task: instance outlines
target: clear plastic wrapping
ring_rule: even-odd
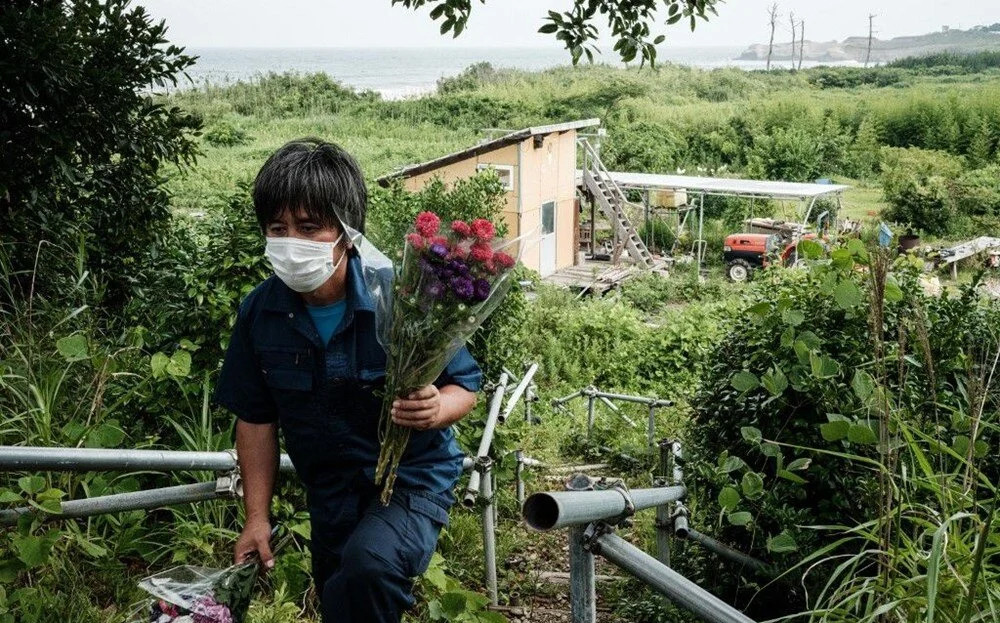
[[[248,609],[259,566],[255,560],[220,569],[192,566],[182,566],[169,569],[145,578],[138,585],[152,597],[135,606],[128,623],[243,623]]]

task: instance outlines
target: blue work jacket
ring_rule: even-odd
[[[323,344],[301,296],[274,276],[264,281],[242,302],[214,394],[214,401],[249,423],[279,423],[287,452],[306,487],[339,490],[362,478],[372,482],[379,449],[378,428],[387,354],[376,339],[375,304],[364,283],[360,258],[353,252],[348,261],[346,306],[342,321],[327,344]],[[413,431],[397,475],[397,487],[449,494],[461,474],[463,457],[451,427],[443,430]],[[476,393],[480,388],[482,374],[476,362],[463,346],[434,384],[440,387],[454,383]]]

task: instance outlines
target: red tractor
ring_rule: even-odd
[[[767,267],[776,261],[786,266],[791,265],[796,261],[796,249],[799,240],[817,238],[815,232],[789,236],[789,232],[779,231],[779,233],[739,233],[730,235],[725,238],[723,259],[726,266],[726,276],[733,282],[742,282],[750,279],[754,270]]]

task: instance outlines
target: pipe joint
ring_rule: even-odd
[[[631,517],[636,513],[636,508],[630,492],[623,479],[620,478],[608,481],[603,478],[593,487],[597,490],[602,490],[615,491],[623,497],[624,501],[624,510],[619,516],[607,519],[606,522],[613,525],[627,526],[631,524]]]
[[[606,534],[610,534],[614,532],[614,527],[610,524],[602,521],[600,522],[594,522],[586,526],[581,537],[581,543],[584,549],[594,555],[599,555],[601,552],[601,546],[599,540],[600,537]]]

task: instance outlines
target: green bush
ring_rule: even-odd
[[[859,524],[879,513],[878,481],[864,459],[847,463],[830,452],[873,457],[879,424],[872,405],[875,384],[883,386],[908,422],[932,437],[949,439],[961,433],[963,419],[952,420],[949,413],[969,412],[965,395],[955,389],[970,382],[967,362],[982,355],[983,345],[995,342],[990,331],[1000,317],[996,308],[983,307],[971,290],[957,297],[932,298],[923,294],[915,278],[919,269],[906,258],[897,262],[883,289],[871,289],[872,280],[855,268],[862,266],[878,275],[879,260],[856,240],[803,271],[769,270],[756,284],[740,318],[712,356],[704,374],[685,438],[692,482],[698,482],[696,521],[728,543],[786,569],[833,538],[807,526]],[[726,598],[742,603],[761,586],[755,578],[728,571],[702,579]],[[771,586],[783,595],[780,603],[758,594],[749,612],[769,617],[806,608],[802,592]],[[822,586],[832,569],[811,572],[806,584],[812,591]],[[880,374],[878,353],[885,352],[886,369]],[[803,251],[809,257],[819,257],[818,248]]]
[[[666,125],[647,122],[641,122],[617,127],[603,147],[602,159],[610,170],[658,173],[667,173],[675,170],[679,162],[678,157],[682,144],[673,131]]]
[[[961,174],[963,167],[961,159],[944,153],[912,148],[908,149],[884,148],[882,160],[882,185],[885,198],[891,205],[886,215],[890,219],[911,224],[915,228],[934,235],[945,235],[954,229],[958,215],[952,194],[952,182]]]
[[[75,0],[66,3],[45,2],[0,12],[0,28],[4,61],[0,67],[0,82],[7,86],[0,102],[0,133],[4,147],[0,153],[0,239],[19,243],[10,256],[16,274],[36,274],[35,257],[42,240],[73,246],[78,238],[87,253],[80,259],[106,284],[101,296],[121,306],[129,296],[125,281],[169,217],[165,172],[169,165],[191,163],[196,151],[192,136],[200,126],[198,119],[177,107],[156,103],[147,89],[176,83],[176,77],[195,61],[180,48],[167,44],[164,23],[155,23],[142,7],[129,7],[129,0]],[[41,265],[42,274],[33,287],[51,296],[59,297],[58,276]]]
[[[204,132],[203,137],[205,141],[214,146],[219,147],[227,147],[246,144],[250,139],[247,133],[234,125],[225,121],[219,121]]]

